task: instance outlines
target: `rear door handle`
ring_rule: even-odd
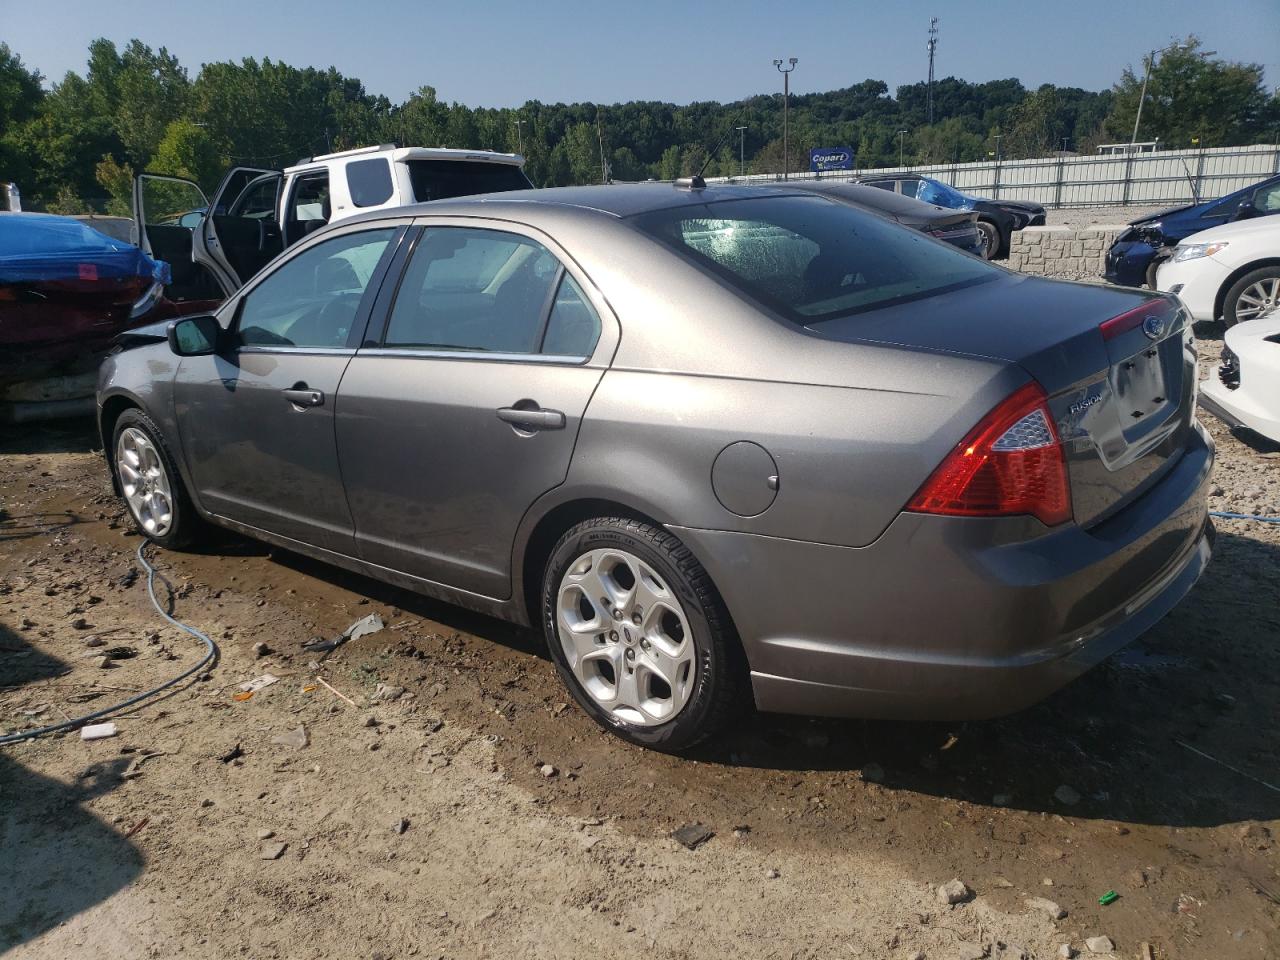
[[[293,404],[306,407],[315,407],[323,405],[324,395],[322,391],[308,388],[303,384],[296,384],[294,387],[282,390],[283,396]]]
[[[498,418],[518,428],[533,431],[563,429],[566,424],[565,415],[561,411],[537,408],[503,407],[496,411]]]

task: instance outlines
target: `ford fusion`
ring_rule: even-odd
[[[142,534],[166,548],[194,543],[210,523],[540,631],[569,692],[598,723],[639,744],[679,750],[717,731],[737,708],[862,717],[977,718],[1010,713],[1043,698],[1148,629],[1189,591],[1209,561],[1212,538],[1205,501],[1213,447],[1194,416],[1195,354],[1184,311],[1165,295],[1019,276],[875,215],[813,195],[692,183],[570,188],[451,200],[363,215],[317,232],[289,250],[212,314],[136,331],[100,369],[99,422],[114,480]]]

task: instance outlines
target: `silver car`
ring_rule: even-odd
[[[361,216],[315,233],[273,262],[213,315],[132,332],[100,370],[100,429],[114,479],[142,533],[165,547],[190,543],[208,522],[484,613],[540,628],[567,688],[595,720],[635,743],[679,750],[716,731],[737,708],[864,717],[957,718],[1003,715],[1041,699],[1149,628],[1187,593],[1208,563],[1213,533],[1205,509],[1213,446],[1194,416],[1195,349],[1177,300],[1147,293],[1019,276],[881,218],[811,194],[695,183],[555,189],[445,201]]]

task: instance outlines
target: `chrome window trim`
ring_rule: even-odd
[[[453,350],[401,347],[394,348],[377,347],[373,348],[361,348],[358,352],[360,356],[431,359],[476,360],[510,363],[531,363],[572,366],[586,366],[592,358],[576,356],[510,352]]]
[[[238,354],[250,353],[255,354],[307,354],[341,356],[353,356],[356,352],[355,348],[347,347],[334,348],[328,347],[294,346],[276,345],[240,345],[235,349]]]

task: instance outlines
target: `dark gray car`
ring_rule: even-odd
[[[100,370],[100,427],[114,478],[144,534],[166,547],[191,542],[204,520],[489,614],[540,627],[571,694],[596,720],[634,742],[675,749],[710,734],[743,702],[771,711],[886,717],[977,718],[1011,712],[1042,698],[1149,628],[1187,593],[1208,562],[1212,535],[1205,508],[1213,447],[1194,416],[1195,352],[1184,311],[1165,296],[1019,276],[850,206],[782,190],[657,184],[561,189],[446,201],[362,216],[315,233],[269,266],[216,313],[136,334]]]

